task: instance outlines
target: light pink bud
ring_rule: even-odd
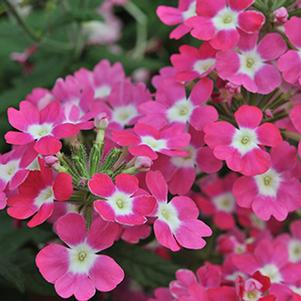
[[[287,22],[288,18],[288,12],[286,8],[285,7],[281,7],[279,8],[273,12],[274,18],[274,22],[279,24],[283,24]]]
[[[99,114],[95,117],[94,124],[97,129],[104,129],[108,126],[109,122],[108,118],[106,113],[101,113]]]
[[[139,156],[135,159],[135,163],[134,164],[136,169],[142,171],[148,171],[151,167],[153,162],[152,161],[150,158],[142,156]]]
[[[45,157],[44,158],[44,159],[47,165],[51,166],[57,163],[58,162],[58,158],[55,156],[47,156]]]
[[[241,86],[235,84],[231,82],[228,82],[225,86],[225,87],[228,91],[229,92],[232,94],[239,94],[241,91]]]

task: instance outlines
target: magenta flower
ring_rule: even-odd
[[[63,123],[63,116],[59,102],[52,102],[40,111],[31,103],[27,101],[22,101],[20,104],[20,109],[19,111],[13,108],[8,108],[8,118],[11,125],[19,131],[9,131],[5,136],[6,142],[15,145],[27,145],[35,141],[34,148],[39,154],[46,155],[51,155],[60,151],[62,144],[59,139],[75,136],[79,130],[78,126],[68,123]]]
[[[36,264],[40,272],[47,281],[55,285],[55,289],[58,295],[63,298],[70,298],[73,294],[78,301],[85,301],[93,297],[96,291],[107,292],[112,290],[124,279],[124,273],[120,266],[109,256],[97,254],[98,252],[110,247],[114,242],[119,231],[119,226],[105,222],[98,218],[92,223],[91,228],[87,231],[84,218],[80,215],[75,213],[70,213],[60,218],[56,224],[56,231],[61,240],[66,243],[68,247],[60,244],[52,243],[43,248],[38,254],[36,258]]]
[[[190,135],[184,132],[183,126],[176,124],[166,127],[160,129],[141,123],[137,123],[133,129],[129,130],[113,131],[112,136],[113,141],[122,146],[128,147],[129,152],[134,156],[143,156],[148,157],[153,160],[158,158],[158,153],[164,154],[170,156],[185,156],[186,154],[184,149],[189,143],[190,139]]]
[[[0,155],[0,192],[6,189],[13,190],[17,188],[26,178],[29,172],[29,168],[36,158],[37,154],[33,148],[33,144],[28,146],[17,146],[12,150],[7,153]]]
[[[236,210],[236,204],[235,199],[232,193],[232,187],[234,182],[237,178],[237,175],[234,173],[230,173],[224,178],[219,178],[215,176],[206,178],[200,182],[201,191],[205,194],[205,198],[197,194],[195,200],[202,213],[209,216],[213,216],[213,223],[219,228],[223,230],[228,230],[233,229],[235,225],[235,221],[233,215]]]
[[[301,134],[301,121],[300,117],[301,111],[301,104],[296,104],[291,110],[289,116],[291,121],[293,125],[299,134],[300,132]],[[298,152],[301,157],[301,139],[299,142],[298,148]]]
[[[245,10],[255,2],[255,0],[218,0],[214,1],[210,0],[197,0],[197,16],[189,19],[184,23],[188,26],[192,28],[191,33],[192,36],[200,40],[209,41],[212,47],[216,49],[223,50],[230,49],[237,45],[240,37],[239,29],[240,30],[248,34],[258,32],[266,20],[263,14],[259,12],[251,10]]]
[[[242,34],[237,50],[230,50],[219,52],[216,57],[217,59],[216,68],[219,75],[222,79],[227,80],[237,85],[242,85],[244,88],[253,93],[267,94],[271,93],[274,89],[280,86],[282,79],[279,71],[271,62],[277,59],[286,51],[287,47],[285,42],[279,33],[268,33],[263,38],[257,45],[257,34],[251,35]]]
[[[154,162],[152,169],[161,171],[161,172],[168,183],[169,191],[173,194],[185,195],[189,192],[196,178],[198,170],[201,172],[214,173],[221,169],[222,165],[222,161],[217,159],[213,154],[212,150],[207,146],[204,145],[203,137],[203,133],[195,130],[190,126],[189,133],[191,136],[191,142],[185,149],[188,154],[184,157],[170,157],[162,155]]]
[[[40,161],[40,171],[31,171],[24,182],[24,183],[19,186],[17,194],[10,196],[7,201],[9,207],[7,211],[10,216],[14,218],[23,220],[32,217],[28,224],[29,227],[34,227],[39,225],[46,221],[52,214],[54,209],[54,201],[67,201],[71,196],[73,192],[72,177],[66,173],[60,173],[56,175],[53,175],[53,169],[46,167],[42,161]]]
[[[205,127],[205,141],[209,147],[213,149],[215,155],[218,159],[225,160],[228,166],[231,170],[239,172],[247,176],[254,176],[265,172],[270,168],[271,164],[270,155],[260,146],[267,146],[274,147],[283,141],[279,130],[274,124],[268,123],[261,124],[263,115],[260,109],[254,106],[242,105],[236,112],[234,117],[239,126],[237,129],[230,123],[223,121],[216,122]]]
[[[284,25],[285,29],[285,33],[291,43],[296,49],[292,49],[288,51],[283,55],[282,55],[278,61],[278,68],[282,73],[283,77],[288,83],[301,85],[301,35],[300,30],[301,22],[301,18],[293,17]]]
[[[204,223],[198,219],[199,212],[195,204],[190,198],[183,196],[174,197],[169,203],[167,199],[168,191],[167,183],[159,171],[152,171],[147,173],[146,178],[146,183],[148,188],[157,201],[157,208],[154,216],[157,218],[154,223],[154,230],[156,238],[160,244],[174,251],[180,250],[181,246],[190,249],[202,249],[206,243],[203,237],[211,236],[212,232],[211,229]]]
[[[170,38],[175,39],[179,39],[189,32],[190,28],[186,25],[185,26],[185,21],[197,15],[196,14],[196,6],[197,0],[179,0],[178,8],[167,6],[159,6],[157,10],[157,14],[160,19],[164,24],[172,26],[174,25],[178,25],[170,34]]]
[[[214,70],[216,61],[215,57],[216,55],[216,50],[211,47],[210,44],[205,42],[198,48],[193,47],[188,45],[182,45],[180,48],[180,54],[175,54],[171,56],[171,60],[172,64],[176,70],[177,74],[176,78],[180,81],[188,81],[204,77]]]
[[[289,212],[291,212],[301,208],[301,185],[298,178],[295,177],[292,173],[292,169],[295,165],[297,152],[295,147],[291,146],[286,141],[271,150],[271,155],[272,165],[265,173],[251,177],[241,177],[234,183],[233,192],[239,206],[247,208],[251,208],[258,217],[264,220],[268,220],[273,215],[277,220],[282,221],[286,219]]]
[[[108,118],[110,122],[110,127],[117,129],[122,129],[127,126],[134,125],[137,121],[140,115],[138,111],[138,106],[143,103],[152,100],[152,96],[143,83],[133,84],[127,80],[115,85],[111,93],[108,97],[106,102],[102,102],[98,103],[98,108],[102,113],[106,113]]]
[[[156,101],[150,101],[143,104],[138,108],[144,116],[139,121],[139,122],[160,127],[175,123],[184,125],[191,124],[196,130],[202,130],[205,125],[218,119],[218,113],[214,107],[206,105],[207,100],[210,98],[213,88],[213,82],[207,78],[203,78],[193,88],[189,97],[186,96],[185,87],[182,85],[173,81],[166,80],[164,84],[164,88],[161,86],[157,94]]]
[[[88,185],[91,192],[95,195],[104,199],[102,200],[98,200],[94,202],[94,208],[99,215],[106,221],[116,222],[125,225],[140,225],[146,223],[146,216],[150,216],[153,211],[156,204],[155,200],[145,191],[139,188],[138,183],[139,185],[138,179],[134,176],[126,174],[121,174],[115,177],[115,185],[109,176],[105,174],[97,174],[93,176]]]

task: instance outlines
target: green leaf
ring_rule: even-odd
[[[150,288],[155,288],[160,286],[164,286],[168,285],[171,280],[174,279],[174,275],[178,267],[170,261],[164,260],[159,256],[152,252],[144,249],[140,246],[134,245],[127,245],[123,243],[119,243],[110,252],[116,260],[122,267],[125,271],[125,273],[131,277],[139,283],[145,287]]]
[[[25,280],[26,278],[24,274],[20,268],[16,265],[7,260],[7,258],[1,258],[0,261],[0,276],[5,280],[17,288],[20,292],[24,292],[25,290]]]

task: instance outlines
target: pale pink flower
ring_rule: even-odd
[[[89,230],[86,229],[85,220],[81,215],[74,213],[70,213],[60,218],[56,223],[55,228],[57,233],[60,238],[67,246],[60,244],[52,243],[43,248],[38,254],[36,258],[36,264],[40,272],[47,281],[54,284],[57,294],[63,298],[70,298],[73,294],[78,301],[85,301],[93,297],[97,290],[104,292],[112,291],[124,278],[124,273],[120,266],[109,256],[96,254],[99,252],[113,245],[119,230],[117,225],[105,222],[98,218],[92,224]]]

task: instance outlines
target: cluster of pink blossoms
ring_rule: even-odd
[[[19,108],[8,108],[8,120],[13,129],[5,135],[6,142],[12,145],[12,150],[0,156],[0,205],[13,219],[28,220],[27,227],[36,227],[47,222],[53,225],[53,231],[58,237],[42,248],[37,255],[36,264],[43,277],[54,286],[58,295],[64,299],[73,296],[80,301],[84,301],[93,297],[97,291],[110,292],[123,281],[125,274],[122,267],[110,255],[110,247],[121,241],[154,250],[170,259],[170,253],[185,249],[197,250],[198,270],[179,269],[169,287],[155,290],[153,299],[143,296],[142,300],[163,301],[275,301],[301,301],[301,223],[298,219],[301,207],[301,97],[301,18],[291,17],[285,7],[276,10],[272,21],[252,6],[255,0],[179,0],[179,8],[160,6],[157,11],[159,17],[166,25],[177,25],[170,37],[178,39],[189,33],[201,44],[198,48],[182,44],[178,53],[171,56],[172,67],[165,67],[151,80],[156,92],[151,93],[144,83],[132,83],[119,63],[112,65],[106,60],[100,61],[92,71],[83,68],[64,79],[58,79],[52,89],[36,88],[20,102]]]

